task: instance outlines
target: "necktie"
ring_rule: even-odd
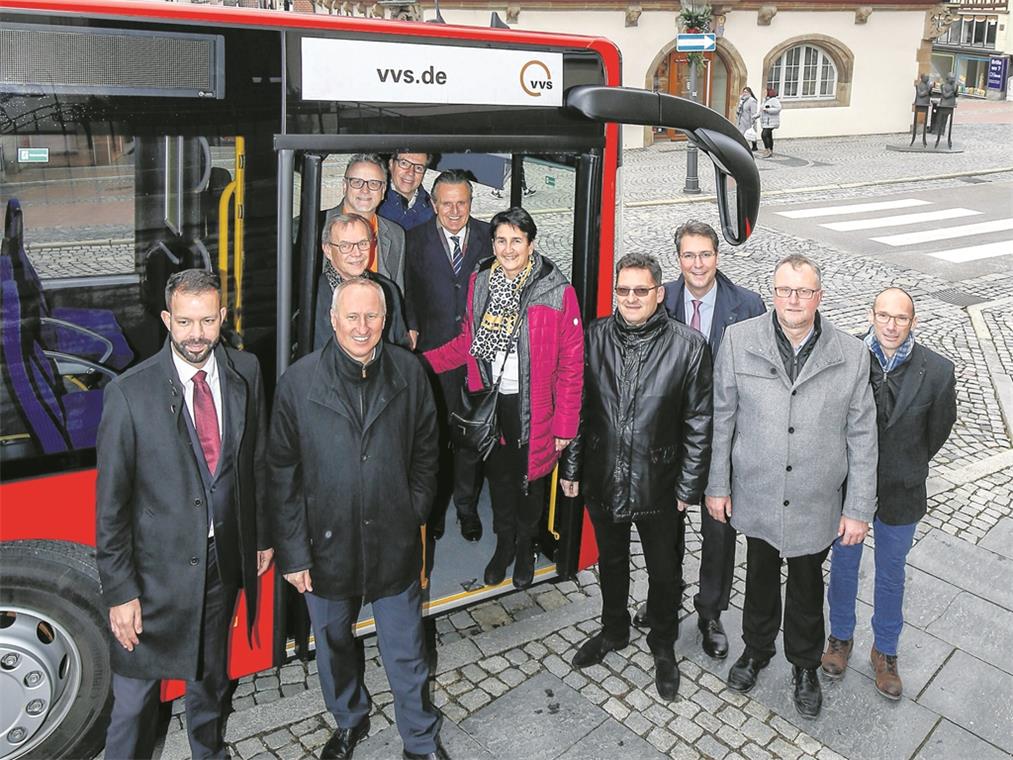
[[[221,442],[219,433],[217,415],[211,391],[206,381],[206,371],[198,370],[193,377],[194,392],[193,397],[193,411],[194,423],[208,469],[213,474],[215,473],[221,452]]]
[[[701,323],[700,306],[702,302],[696,299],[692,299],[693,311],[690,324],[691,328],[701,333]]]
[[[455,276],[459,275],[463,264],[463,255],[460,244],[460,238],[457,236],[451,236],[450,239],[453,243],[452,260],[452,266]]]

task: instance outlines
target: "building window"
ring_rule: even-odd
[[[970,47],[977,47],[994,49],[996,45],[997,21],[997,16],[981,16],[963,15],[950,26],[943,44]]]
[[[784,51],[772,64],[768,76],[767,86],[775,90],[781,100],[811,100],[832,99],[836,98],[837,68],[832,58],[823,49],[813,45],[801,44]]]

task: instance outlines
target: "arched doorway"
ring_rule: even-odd
[[[717,51],[704,54],[704,65],[697,73],[697,90],[699,102],[703,103],[727,118],[732,118],[737,101],[735,95],[744,84],[746,79],[745,66],[735,49],[723,39],[719,39]],[[675,51],[673,44],[664,50],[655,58],[656,62],[646,84],[649,89],[682,97],[690,97],[689,86],[689,53]],[[685,135],[675,130],[663,130],[654,128],[651,140],[683,140]]]

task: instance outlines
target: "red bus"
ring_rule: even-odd
[[[127,367],[155,353],[165,339],[159,314],[165,280],[176,270],[196,265],[219,271],[229,312],[228,340],[258,355],[266,377],[274,378],[313,344],[314,284],[322,266],[315,233],[317,212],[338,203],[344,166],[352,154],[410,149],[439,156],[425,183],[441,168],[467,168],[477,177],[473,214],[485,219],[508,204],[491,192],[508,187],[511,205],[525,205],[539,224],[538,248],[572,278],[585,320],[610,312],[619,205],[620,122],[680,129],[714,162],[723,235],[734,245],[746,240],[755,225],[759,203],[759,176],[742,135],[718,114],[686,100],[620,86],[620,53],[608,40],[563,35],[163,3],[44,0],[0,0],[0,196],[6,211],[0,270],[3,286],[0,422],[0,758],[82,756],[98,752],[110,697],[106,623],[95,566],[95,436],[104,385]],[[238,635],[232,643],[231,674],[237,677],[270,667],[308,646],[304,610],[271,572],[263,578],[255,647]],[[429,615],[513,589],[509,581],[490,589],[479,580],[492,544],[467,545],[451,532],[427,546]],[[595,562],[596,551],[582,506],[556,492],[547,507],[537,580],[567,577]],[[165,684],[163,696],[179,694],[178,684]],[[358,630],[372,630],[367,608]],[[521,176],[536,193],[521,193]]]

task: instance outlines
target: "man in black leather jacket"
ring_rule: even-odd
[[[648,617],[651,627],[647,640],[655,660],[657,689],[661,698],[673,700],[680,681],[673,648],[678,635],[677,609],[681,577],[678,555],[672,550],[687,505],[700,502],[709,468],[712,415],[712,373],[710,352],[705,336],[671,318],[661,304],[664,299],[660,265],[653,256],[630,253],[617,263],[617,312],[592,324],[586,332],[584,399],[580,432],[561,459],[561,484],[566,495],[576,497],[583,471],[584,493],[599,549],[599,568],[603,602],[602,630],[582,645],[572,660],[575,667],[584,668],[601,662],[607,653],[628,646],[630,617],[627,607],[630,579],[629,552],[631,522],[637,525],[649,576]]]

